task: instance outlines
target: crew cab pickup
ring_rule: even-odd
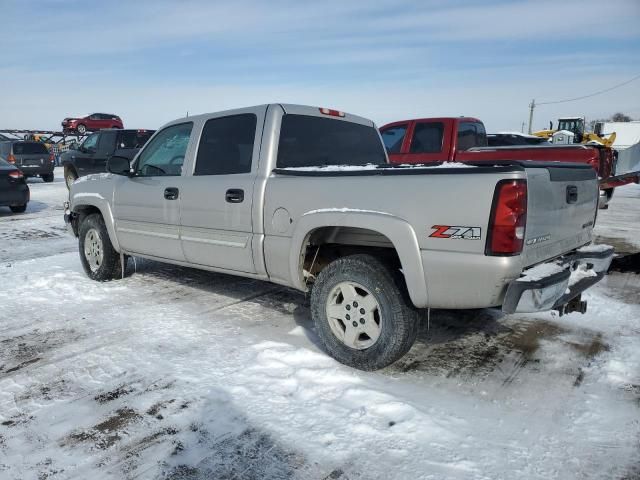
[[[79,177],[95,173],[106,172],[107,160],[114,155],[126,157],[132,159],[138,151],[155,132],[152,130],[120,129],[103,129],[86,137],[82,143],[62,154],[60,160],[63,167],[65,180],[68,188]]]
[[[479,119],[468,117],[443,117],[406,120],[395,122],[385,125],[380,129],[391,163],[402,164],[425,164],[437,162],[491,162],[507,160],[557,161],[590,165],[602,180],[600,206],[605,208],[613,193],[614,184],[608,185],[605,180],[614,175],[615,152],[611,148],[594,145],[535,145],[489,147],[486,131],[483,123]]]
[[[595,170],[582,164],[546,164],[539,162],[517,162],[495,166],[391,166],[376,126],[367,119],[329,109],[283,104],[272,104],[178,119],[159,129],[133,160],[114,156],[107,162],[110,173],[85,177],[72,184],[69,201],[65,206],[65,222],[79,241],[80,260],[88,277],[101,281],[123,277],[129,255],[273,282],[310,293],[311,312],[316,330],[327,352],[342,363],[370,371],[390,364],[406,353],[416,338],[421,308],[469,309],[502,306],[503,312],[585,311],[580,293],[603,277],[613,256],[612,247],[590,247],[598,194]]]

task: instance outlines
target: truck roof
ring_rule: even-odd
[[[398,124],[405,123],[413,121],[418,122],[424,121],[437,122],[437,121],[444,122],[456,121],[475,122],[482,123],[482,121],[474,117],[460,116],[458,117],[429,117],[409,119],[401,120],[392,122],[384,125],[385,126],[393,125]]]
[[[268,104],[264,104],[244,107],[236,109],[222,111],[205,113],[186,117],[179,118],[167,123],[165,126],[182,123],[190,121],[207,119],[213,115],[232,115],[242,113],[246,113],[247,109],[266,109],[271,106],[279,106],[285,113],[290,114],[308,115],[312,116],[325,117],[352,122],[375,127],[374,122],[369,119],[348,113],[335,110],[330,110],[341,115],[337,116],[321,112],[324,110],[330,111],[327,107],[321,107],[295,104],[275,103]]]

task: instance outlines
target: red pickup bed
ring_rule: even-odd
[[[589,164],[596,170],[601,179],[606,179],[612,176],[614,161],[614,151],[610,148],[588,145],[568,145],[488,147],[486,133],[483,123],[477,119],[469,117],[443,117],[406,120],[390,123],[380,129],[383,140],[388,150],[390,162],[398,164],[419,164],[439,162],[485,162],[512,160],[557,161]],[[606,201],[611,197],[613,188],[604,182],[601,186]]]

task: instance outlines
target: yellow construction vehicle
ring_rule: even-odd
[[[585,117],[564,117],[558,119],[558,129],[553,129],[552,122],[549,129],[541,130],[533,133],[533,135],[543,138],[554,139],[554,135],[561,131],[568,131],[573,133],[573,143],[580,143],[585,144],[589,143],[602,145],[607,147],[611,147],[615,141],[616,135],[615,131],[606,137],[602,137],[592,132],[585,132]]]

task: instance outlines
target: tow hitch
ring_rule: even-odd
[[[587,310],[587,301],[581,301],[581,295],[578,295],[567,303],[559,306],[554,310],[558,311],[560,317],[566,314],[577,312],[585,314]]]

